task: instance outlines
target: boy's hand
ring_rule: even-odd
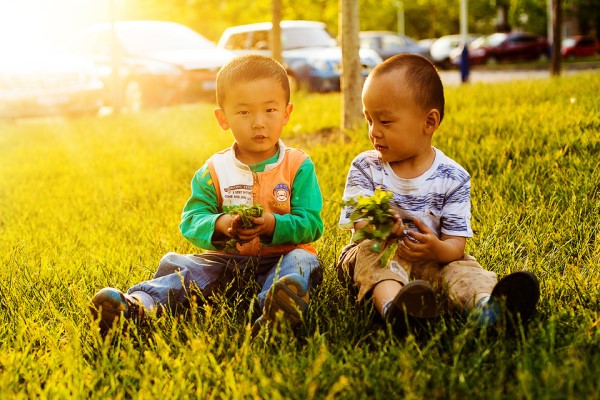
[[[237,237],[238,235],[238,230],[241,229],[242,225],[242,221],[240,215],[233,215],[235,216],[230,216],[231,222],[230,220],[230,225],[227,229],[227,235],[230,237]]]
[[[271,238],[274,232],[276,222],[273,213],[265,213],[260,217],[256,217],[252,218],[253,227],[246,229],[241,228],[241,224],[237,226],[235,230],[233,231],[238,239],[243,243],[248,242],[252,240],[257,237],[262,237],[260,236]],[[234,227],[234,222],[232,222],[232,230]]]
[[[402,221],[402,219],[398,211],[394,209],[390,209],[390,213],[391,213],[394,220],[394,224],[390,233],[391,238],[392,237],[402,237],[404,234],[404,230],[406,229]]]
[[[464,254],[466,243],[466,237],[451,236],[443,234],[441,238],[437,237],[434,232],[418,219],[414,218],[413,222],[420,232],[410,231],[406,231],[403,239],[399,243],[397,252],[399,256],[409,261],[428,261],[432,260],[442,264],[446,264],[453,261],[459,260]]]
[[[434,232],[426,225],[417,218],[413,218],[413,222],[420,232],[410,231],[404,231],[405,237],[399,241],[399,244],[397,252],[403,259],[410,261],[419,261],[438,260],[436,253],[436,249],[438,248],[440,241]]]

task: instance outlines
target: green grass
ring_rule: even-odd
[[[350,160],[369,145],[365,130],[347,133],[344,138],[330,132],[339,124],[339,95],[298,95],[284,141],[304,148],[314,159],[324,196],[325,235],[316,243],[326,270],[324,283],[316,290],[300,336],[285,329],[250,342],[249,292],[222,301],[222,306],[196,308],[177,316],[167,316],[104,342],[90,325],[87,307],[93,293],[106,285],[123,289],[152,276],[160,257],[168,251],[195,252],[177,231],[181,209],[188,195],[191,176],[211,153],[230,145],[231,136],[216,125],[209,103],[133,115],[0,125],[0,393],[2,398],[144,398],[388,399],[392,398],[487,399],[600,399],[600,165],[600,73],[591,73],[554,79],[502,84],[476,84],[447,89],[447,115],[434,139],[436,145],[471,171],[473,182],[473,237],[467,248],[484,266],[500,275],[527,268],[540,278],[542,294],[537,314],[527,330],[512,339],[475,330],[458,314],[445,315],[432,329],[429,336],[399,340],[379,324],[368,306],[358,305],[336,278],[335,259],[350,235],[336,228],[341,194]]]

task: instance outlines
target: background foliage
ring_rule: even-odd
[[[229,26],[270,20],[271,0],[260,0],[249,2],[242,0],[172,0],[168,2],[157,0],[114,0],[116,5],[116,17],[121,18],[147,18],[173,20],[184,23],[194,28],[212,40],[217,41],[224,29]],[[508,5],[509,25],[514,29],[529,31],[541,35],[547,35],[547,0],[472,0],[468,2],[469,12],[469,31],[484,34],[495,32],[498,6]],[[428,0],[403,1],[405,13],[405,31],[407,35],[418,39],[459,33],[459,17],[460,1]],[[361,30],[397,30],[397,20],[398,0],[359,0]],[[332,33],[337,34],[338,18],[338,1],[316,0],[310,2],[310,7],[301,6],[297,1],[283,0],[283,19],[298,19],[317,20],[326,22]],[[585,33],[596,31],[600,35],[600,10],[594,0],[564,0],[565,17],[574,16],[578,19]],[[523,15],[528,15],[524,23]]]
[[[181,237],[177,227],[192,175],[213,152],[231,144],[231,136],[215,123],[212,104],[199,104],[138,114],[60,121],[28,121],[13,125],[0,123],[0,337],[0,392],[3,398],[202,398],[331,399],[335,398],[522,399],[597,399],[600,392],[600,172],[598,157],[600,153],[600,73],[591,73],[553,79],[501,84],[472,84],[447,89],[446,116],[434,143],[473,174],[473,239],[468,241],[468,251],[499,276],[525,268],[540,277],[542,295],[537,314],[528,328],[514,336],[477,330],[460,314],[445,314],[426,335],[399,340],[382,326],[368,305],[360,306],[337,279],[334,261],[350,235],[336,228],[345,176],[352,157],[370,147],[365,130],[338,134],[340,94],[294,96],[295,109],[283,139],[289,144],[303,147],[315,161],[324,199],[325,235],[316,243],[325,268],[325,281],[313,294],[303,329],[295,334],[286,329],[250,341],[252,292],[244,292],[175,316],[167,316],[102,341],[86,310],[91,297],[100,287],[113,286],[123,289],[152,276],[159,260],[167,251],[190,252],[198,251]]]

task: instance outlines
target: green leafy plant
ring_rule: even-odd
[[[350,221],[353,223],[363,220],[369,221],[368,223],[356,231],[352,237],[352,241],[359,242],[368,238],[373,240],[370,251],[379,253],[385,248],[385,244],[391,234],[395,221],[390,210],[390,201],[392,197],[392,192],[383,190],[378,186],[372,196],[359,196],[353,199],[346,201],[345,205],[354,207],[354,211],[350,216]],[[382,266],[386,266],[397,248],[397,242],[393,242],[383,253],[381,259]]]
[[[264,211],[263,207],[259,204],[254,204],[251,206],[237,206],[229,210],[228,213],[233,216],[239,215],[240,219],[240,228],[244,229],[248,229],[253,227],[252,219],[256,217],[261,217]],[[239,241],[235,234],[226,242],[224,250],[227,252],[237,252],[237,244]]]

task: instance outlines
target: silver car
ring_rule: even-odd
[[[289,20],[280,22],[282,49],[282,55],[290,80],[290,84],[293,90],[300,88],[315,92],[340,91],[340,82],[342,53],[341,48],[337,46],[335,38],[328,32],[324,23],[316,21],[296,21]],[[270,44],[270,33],[272,26],[271,22],[260,23],[231,27],[225,30],[216,46],[220,48],[232,51],[238,55],[252,53],[271,55]],[[360,49],[360,56],[363,78],[367,75],[374,67],[382,61],[379,55],[373,49]]]

